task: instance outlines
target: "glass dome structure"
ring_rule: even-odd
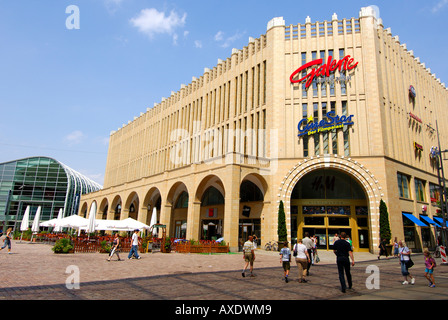
[[[62,163],[54,159],[47,157],[32,157],[8,162],[0,163],[0,226],[4,230],[8,227],[18,228],[27,206],[30,206],[30,219],[33,219],[38,207],[41,206],[42,209],[40,221],[45,221],[57,217],[59,210],[63,208],[63,215],[66,216],[77,214],[81,195],[100,190],[102,186]]]

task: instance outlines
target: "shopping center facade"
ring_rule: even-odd
[[[205,68],[204,74],[181,88],[111,134],[103,190],[82,196],[79,214],[86,217],[93,202],[98,204],[97,218],[116,219],[131,217],[149,224],[153,208],[157,208],[157,220],[167,226],[169,236],[190,239],[212,239],[222,236],[234,251],[250,234],[256,234],[262,244],[277,239],[278,211],[280,202],[284,202],[288,239],[293,241],[307,232],[319,236],[319,248],[331,250],[333,234],[345,231],[351,236],[355,250],[376,252],[379,240],[379,204],[382,199],[388,208],[392,237],[406,240],[415,250],[434,245],[434,227],[430,224],[419,226],[409,222],[407,213],[420,220],[420,215],[431,217],[436,216],[438,191],[437,165],[430,157],[430,148],[437,145],[436,119],[441,141],[448,141],[447,113],[442,111],[448,104],[448,89],[383,23],[371,7],[360,9],[359,18],[339,19],[335,13],[331,21],[313,22],[308,17],[304,24],[286,25],[283,18],[275,18],[268,22],[266,34],[250,39],[248,45],[241,50],[233,49],[231,56],[211,69]]]

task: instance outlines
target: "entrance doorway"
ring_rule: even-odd
[[[222,220],[214,219],[209,219],[205,220],[202,220],[202,232],[203,230],[202,240],[216,240],[221,237],[222,229]]]
[[[363,189],[355,179],[344,172],[334,169],[320,169],[310,172],[298,181],[293,190],[291,196],[291,221],[297,221],[297,228],[291,227],[291,230],[297,230],[297,238],[303,237],[304,233],[308,232],[310,236],[315,235],[318,239],[317,244],[319,249],[332,250],[335,235],[344,232],[350,237],[355,251],[369,251],[370,247],[369,238],[369,214],[367,198]]]
[[[261,232],[261,219],[241,219],[239,223],[239,250],[241,251],[245,241],[247,241],[248,237],[252,235],[253,236],[254,234],[257,238],[256,245],[258,247],[260,244],[261,238],[260,240]]]

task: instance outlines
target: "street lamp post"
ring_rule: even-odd
[[[442,153],[448,152],[448,149],[442,151],[441,148],[438,128],[437,119],[436,121],[436,125],[438,144],[438,150],[439,150],[437,154],[438,158],[437,157],[438,175],[439,183],[441,190],[441,198],[440,200],[442,213],[443,223],[442,236],[442,240],[443,246],[447,247],[447,237],[446,233],[447,219],[447,209],[448,209],[446,189],[445,182],[444,170],[443,165]],[[441,176],[440,174],[441,171]]]

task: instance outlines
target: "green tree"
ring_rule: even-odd
[[[388,210],[386,205],[384,201],[382,200],[381,199],[379,208],[380,210],[380,237],[381,239],[385,239],[388,243],[391,239],[391,232],[390,227]]]
[[[281,242],[287,241],[287,234],[286,221],[284,208],[283,201],[280,201],[280,203],[278,213],[278,228],[277,232],[278,236],[278,241]]]

